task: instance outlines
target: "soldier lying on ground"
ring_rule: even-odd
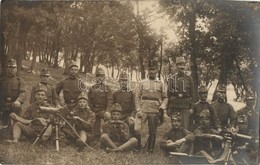
[[[34,140],[37,136],[47,125],[48,127],[43,134],[42,138],[43,140],[47,140],[51,135],[52,131],[52,125],[48,126],[48,122],[50,122],[51,118],[53,118],[51,114],[43,112],[39,110],[39,106],[50,107],[50,106],[46,101],[46,96],[47,88],[44,86],[40,86],[37,90],[36,88],[35,102],[27,107],[25,114],[25,118],[23,118],[13,113],[9,115],[13,124],[13,139],[11,140],[6,140],[6,142],[13,143],[17,143],[20,138],[22,134],[28,138],[30,140]]]
[[[179,152],[183,153],[192,154],[193,150],[193,142],[195,139],[195,137],[193,133],[183,128],[181,122],[181,116],[180,112],[176,112],[172,114],[171,119],[172,127],[163,137],[163,138],[160,143],[160,148],[166,152]]]
[[[93,126],[95,122],[95,116],[94,112],[91,111],[88,105],[88,103],[87,96],[83,93],[79,95],[78,100],[78,106],[74,109],[71,112],[69,116],[67,116],[67,119],[72,126],[74,127],[76,132],[70,128],[69,128],[67,124],[62,130],[68,138],[74,141],[76,140],[76,144],[81,150],[86,145],[83,143],[88,143],[93,140]],[[76,134],[76,133],[80,136],[80,140],[79,138]]]
[[[101,144],[105,147],[107,152],[115,152],[128,151],[133,149],[137,144],[137,139],[133,137],[130,137],[128,125],[123,121],[119,120],[122,110],[120,104],[114,104],[114,106],[111,112],[111,120],[107,121],[103,126],[103,133],[101,136],[100,140]]]

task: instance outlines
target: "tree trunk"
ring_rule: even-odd
[[[1,40],[0,45],[0,53],[1,67],[1,71],[2,69],[1,75],[2,75],[6,74],[6,70],[7,58],[5,51],[5,39],[3,31],[4,31],[2,23],[0,25],[1,26],[0,29],[0,42]]]
[[[37,56],[35,51],[35,47],[33,45],[33,51],[32,55],[33,59],[32,57],[32,62],[30,68],[31,71],[34,71],[35,69],[36,62],[36,58]]]

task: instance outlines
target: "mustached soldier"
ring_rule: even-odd
[[[0,80],[0,115],[1,121],[3,125],[7,125],[8,124],[9,116],[12,112],[19,114],[22,112],[21,106],[24,102],[26,97],[25,82],[20,77],[16,75],[17,73],[17,67],[16,60],[12,59],[11,59],[7,61],[7,72],[8,74]]]
[[[166,109],[167,103],[167,99],[166,92],[164,92],[164,87],[162,82],[156,79],[156,76],[158,72],[158,65],[157,61],[153,60],[149,62],[149,78],[150,79],[141,81],[136,91],[136,107],[137,109],[135,125],[135,131],[139,132],[140,135],[141,133],[142,124],[146,122],[148,119],[149,139],[148,137],[147,148],[147,152],[152,154],[155,146],[157,130],[159,123],[159,113],[164,111]]]
[[[45,86],[47,89],[47,102],[52,105],[52,104],[56,106],[58,108],[62,107],[60,105],[60,103],[59,96],[58,96],[54,87],[49,84],[48,85],[50,75],[50,71],[46,68],[45,68],[41,70],[40,76],[41,82],[36,85],[32,87],[30,100],[30,104],[34,103],[35,101],[35,99],[36,89],[40,87],[38,86]]]
[[[185,129],[189,129],[190,113],[191,110],[194,102],[194,89],[193,82],[192,78],[185,73],[185,62],[186,64],[184,57],[177,57],[176,59],[176,63],[178,72],[176,74],[172,75],[169,77],[167,94],[169,101],[168,103],[169,107],[167,115],[170,116],[175,112],[180,112],[182,116],[182,122],[183,126]]]

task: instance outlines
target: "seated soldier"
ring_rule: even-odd
[[[195,134],[195,142],[194,153],[197,155],[201,155],[206,157],[209,161],[213,161],[215,158],[219,157],[221,153],[220,153],[216,151],[220,151],[220,149],[219,147],[221,143],[220,143],[223,139],[223,137],[218,135],[217,136],[218,131],[214,129],[213,129],[210,116],[210,113],[208,109],[204,109],[206,110],[202,110],[199,116],[200,118],[200,123],[194,132]]]
[[[181,114],[178,112],[176,112],[172,114],[171,119],[172,127],[163,137],[163,138],[160,143],[160,148],[166,152],[180,152],[184,153],[191,154],[193,149],[193,142],[195,139],[195,137],[193,133],[183,128],[181,122]]]
[[[76,132],[70,128],[66,126],[63,128],[62,129],[62,130],[65,134],[66,135],[73,140],[76,140],[76,144],[80,149],[84,147],[86,142],[90,142],[92,137],[93,137],[93,126],[95,122],[95,113],[91,111],[88,105],[88,103],[87,96],[83,93],[79,95],[78,100],[78,106],[74,109],[71,112],[70,116],[67,118],[70,124],[74,127]],[[80,135],[80,139],[79,137]]]
[[[135,148],[137,144],[137,139],[133,137],[130,137],[129,128],[127,124],[123,121],[119,120],[121,115],[122,108],[121,108],[120,104],[116,103],[113,107],[111,111],[111,120],[107,121],[103,126],[103,131],[100,140],[101,144],[105,147],[106,147],[107,152],[114,152],[127,151]]]
[[[10,114],[10,118],[12,119],[13,125],[13,140],[6,140],[6,142],[13,143],[18,143],[19,138],[20,140],[21,134],[22,134],[28,138],[30,140],[34,140],[37,136],[41,132],[44,130],[42,140],[46,140],[50,137],[52,130],[52,126],[48,124],[52,115],[48,113],[40,111],[39,108],[40,106],[49,107],[51,106],[46,102],[46,95],[47,89],[45,86],[41,86],[36,89],[35,99],[35,103],[32,104],[27,107],[25,114],[25,118],[23,118],[13,113]]]

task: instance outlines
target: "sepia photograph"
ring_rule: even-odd
[[[40,0],[1,0],[0,5],[0,145],[0,164],[89,165],[111,164],[116,165],[163,164],[212,164],[235,165],[259,165],[259,136],[260,86],[260,1],[236,0]]]

